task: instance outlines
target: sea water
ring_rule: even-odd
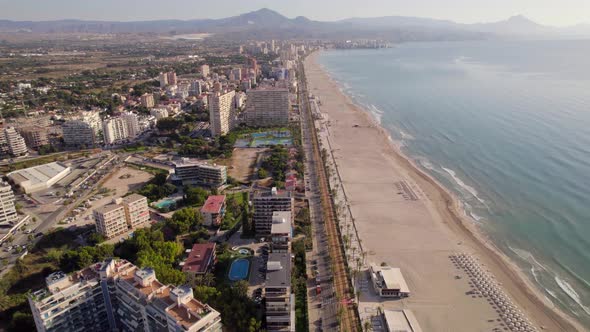
[[[550,300],[590,328],[590,40],[562,40],[558,41],[489,41],[410,43],[398,45],[391,49],[371,50],[334,50],[322,52],[319,62],[350,97],[373,115],[416,163],[457,194],[464,204],[467,213],[505,253],[511,257]]]

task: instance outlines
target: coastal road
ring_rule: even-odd
[[[306,194],[309,202],[314,250],[308,256],[309,276],[319,277],[308,282],[310,331],[332,331],[340,329],[348,331],[356,331],[360,326],[357,313],[353,307],[342,304],[342,300],[348,298],[352,292],[346,271],[339,235],[336,224],[325,171],[320,152],[309,102],[303,66],[299,65],[299,99],[301,115],[302,141],[305,157],[306,174],[305,178]],[[316,284],[321,286],[321,294],[315,295]]]

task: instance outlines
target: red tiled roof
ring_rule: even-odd
[[[202,214],[203,213],[220,213],[222,207],[225,201],[225,195],[214,195],[208,197],[205,203],[201,209]]]
[[[216,243],[208,243],[202,244],[196,243],[193,247],[188,257],[185,261],[183,268],[183,272],[202,273],[206,272],[208,267],[207,264],[215,252]]]

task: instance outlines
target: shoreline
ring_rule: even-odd
[[[506,254],[501,251],[485,233],[466,215],[461,202],[455,195],[432,176],[427,173],[403,152],[400,147],[392,140],[391,136],[371,114],[368,110],[357,104],[347,95],[340,88],[327,71],[317,63],[318,52],[310,55],[306,61],[306,72],[312,69],[321,71],[332,86],[320,90],[320,99],[323,94],[330,93],[341,99],[357,117],[361,117],[372,130],[377,140],[385,144],[390,153],[387,157],[392,157],[394,161],[412,180],[416,181],[419,187],[430,194],[428,196],[435,213],[440,215],[444,227],[458,238],[466,242],[466,246],[472,247],[473,251],[493,274],[506,292],[538,327],[543,327],[550,331],[583,331],[584,329],[579,323],[560,309],[548,301],[542,293]],[[322,105],[322,113],[328,113],[331,119],[339,120],[332,110],[326,111]],[[339,160],[338,167],[342,166]]]

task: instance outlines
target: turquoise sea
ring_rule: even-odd
[[[409,43],[382,50],[334,50],[323,52],[318,61],[341,86],[342,90],[368,111],[391,133],[392,139],[401,142],[405,153],[460,197],[468,213],[507,255],[511,257],[544,293],[548,300],[565,309],[590,329],[590,40],[567,40],[563,41],[496,41]]]

